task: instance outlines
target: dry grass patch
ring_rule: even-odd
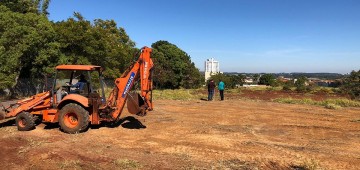
[[[81,161],[79,160],[66,160],[62,162],[59,165],[59,169],[83,169],[82,166]]]
[[[291,166],[293,169],[298,170],[323,170],[323,169],[320,164],[320,163],[314,160],[315,159],[309,159],[311,160],[307,160],[303,161],[300,165],[295,165]]]
[[[138,162],[133,160],[125,159],[115,159],[117,160],[113,160],[115,161],[113,162],[117,169],[138,169],[142,168],[142,165]]]
[[[300,99],[286,98],[279,98],[272,100],[272,101],[280,103],[295,104],[300,104],[315,105],[324,106],[325,108],[332,109],[339,109],[342,107],[360,107],[360,102],[358,101],[351,100],[347,99],[328,99],[321,101],[315,101],[309,98]]]

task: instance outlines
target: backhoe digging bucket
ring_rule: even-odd
[[[135,92],[130,92],[128,93],[127,104],[127,108],[129,112],[129,113],[134,114],[141,116],[143,116],[145,115],[145,111],[144,106],[145,102],[140,95],[140,94],[134,91]]]

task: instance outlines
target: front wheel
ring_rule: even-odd
[[[60,127],[64,132],[72,134],[74,133],[78,133],[82,132],[86,130],[89,124],[89,112],[79,105],[74,103],[71,103],[66,105],[60,110],[59,115],[59,123]]]
[[[28,112],[22,112],[18,114],[16,118],[16,124],[19,131],[29,131],[35,129],[35,123],[34,116]]]

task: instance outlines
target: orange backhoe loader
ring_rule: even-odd
[[[100,66],[88,65],[60,65],[56,67],[56,73],[53,85],[50,91],[44,92],[23,100],[21,100],[7,107],[3,107],[2,115],[0,115],[0,119],[16,117],[15,121],[19,131],[27,131],[35,128],[35,120],[39,118],[42,122],[55,123],[59,123],[60,128],[67,133],[77,133],[85,131],[90,123],[96,125],[102,122],[114,122],[118,121],[123,110],[125,103],[127,103],[127,107],[130,113],[142,116],[153,109],[152,96],[152,73],[153,63],[151,57],[151,48],[143,47],[139,57],[120,77],[115,80],[115,86],[106,100],[105,96],[104,83],[102,77],[102,69]],[[136,82],[139,82],[140,94],[130,91]],[[95,79],[99,81],[91,81]]]

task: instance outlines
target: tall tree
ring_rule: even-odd
[[[0,3],[0,5],[3,5],[7,7],[13,12],[21,13],[23,14],[27,13],[42,14],[46,16],[50,13],[48,13],[48,9],[50,2],[50,0],[1,0]]]
[[[256,85],[258,83],[260,75],[259,74],[255,74],[251,77],[253,78],[253,81]]]
[[[239,85],[241,85],[240,86],[244,84],[246,77],[245,75],[227,75],[220,73],[219,74],[213,75],[212,74],[211,79],[213,79],[215,83],[219,83],[220,81],[220,80],[224,82],[226,86],[226,88],[234,88]]]
[[[116,22],[113,20],[106,20],[96,19],[92,25],[90,21],[84,19],[84,17],[79,13],[74,12],[74,18],[69,18],[68,20],[54,23],[54,26],[57,33],[57,40],[61,45],[61,50],[62,54],[59,60],[63,64],[90,64],[99,65],[105,68],[105,77],[114,78],[118,77],[131,62],[131,60],[135,52],[135,44],[129,37],[123,28],[118,28]]]
[[[154,83],[157,88],[181,88],[179,87],[188,88],[196,88],[200,86],[203,80],[201,75],[199,71],[191,60],[189,55],[175,45],[170,43],[166,41],[158,41],[154,43],[153,42],[152,47],[154,50],[153,54],[155,65],[154,79]]]
[[[22,4],[30,4],[30,1],[21,1],[20,5],[15,3],[5,1],[0,3],[0,83],[0,89],[8,88],[10,89],[16,85],[18,78],[32,78],[41,77],[43,73],[50,73],[57,60],[57,56],[59,55],[59,43],[55,42],[55,32],[46,16],[38,14],[37,12],[33,12],[33,6],[29,5],[27,10]]]
[[[262,75],[259,79],[259,84],[262,85],[268,85],[273,86],[275,83],[275,79],[274,75],[270,74],[266,74]]]

